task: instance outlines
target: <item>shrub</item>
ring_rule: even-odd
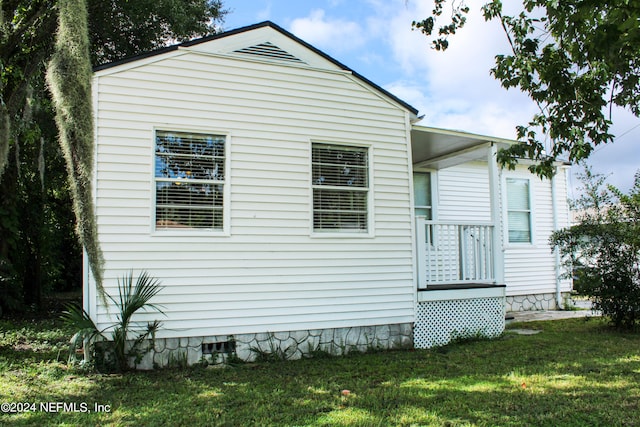
[[[85,345],[89,345],[89,351],[93,355],[96,368],[100,371],[122,371],[128,369],[129,361],[133,359],[134,364],[138,364],[146,353],[151,350],[155,334],[162,324],[158,321],[148,323],[144,329],[134,328],[133,315],[139,310],[152,309],[162,313],[158,305],[149,302],[162,289],[158,280],[150,277],[145,271],[138,276],[134,286],[133,271],[128,274],[118,281],[118,300],[108,296],[118,309],[117,321],[100,331],[86,311],[76,306],[69,306],[62,316],[63,321],[78,331],[71,339],[70,354],[70,359],[74,358],[77,350]],[[110,341],[104,333],[107,329],[111,329]],[[150,339],[151,343],[144,347],[145,341]]]
[[[583,184],[584,195],[573,203],[579,214],[577,224],[554,233],[551,238],[551,245],[559,247],[569,272],[577,278],[577,291],[592,298],[595,310],[600,310],[617,327],[628,329],[635,328],[640,320],[640,170],[635,176],[635,182],[627,196],[613,186],[604,186],[605,179],[587,168],[580,178]]]

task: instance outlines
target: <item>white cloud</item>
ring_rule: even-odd
[[[397,81],[384,86],[387,90],[419,110],[419,114],[426,116],[420,123],[422,125],[469,132],[512,139],[516,136],[515,126],[519,123],[526,123],[534,112],[534,105],[523,102],[518,108],[498,97],[487,98],[481,102],[466,97],[449,97],[444,94],[440,97],[426,93],[425,86],[407,81]]]
[[[411,22],[426,14],[428,2],[411,3],[400,0],[389,1],[369,0],[368,2],[374,11],[374,15],[368,18],[367,22],[368,32],[378,39],[378,49],[381,45],[390,48],[390,57],[405,75],[410,75],[417,72],[425,72],[428,68],[429,63],[428,58],[425,54],[429,49],[426,39],[420,32],[411,30]]]
[[[312,11],[307,17],[297,18],[292,21],[290,27],[291,32],[297,36],[318,48],[323,49],[331,48],[332,51],[339,52],[349,51],[360,48],[366,41],[366,37],[361,26],[357,22],[340,19],[333,19],[325,16],[325,11],[321,9],[317,9]]]
[[[470,12],[466,26],[450,38],[450,47],[445,53],[432,50],[428,39],[418,31],[411,31],[411,21],[423,19],[431,14],[433,3],[429,0],[362,0],[358,2],[342,2],[338,0],[327,0],[328,13],[320,9],[305,12],[306,16],[293,20],[290,27],[292,32],[352,67],[418,109],[425,117],[421,124],[515,139],[517,125],[526,124],[536,111],[536,107],[528,97],[516,90],[505,91],[489,72],[497,53],[509,53],[509,47],[499,22],[485,22],[480,12],[481,1],[469,0]],[[610,182],[626,191],[631,186],[633,175],[640,166],[640,157],[636,142],[640,137],[639,127],[610,145],[596,150],[589,162],[598,172],[611,173]],[[618,135],[632,128],[639,120],[628,114],[617,114],[614,119],[613,133]],[[341,18],[334,18],[341,7],[349,9]],[[359,15],[352,14],[357,9]]]
[[[517,125],[526,124],[538,109],[529,98],[517,90],[506,91],[488,72],[494,63],[494,56],[499,53],[508,53],[509,49],[504,33],[497,22],[485,22],[479,11],[479,3],[473,4],[467,25],[450,39],[450,48],[444,52],[437,52],[431,49],[424,50],[428,39],[416,40],[407,28],[411,21],[429,16],[431,10],[419,9],[430,2],[409,1],[406,8],[401,7],[404,1],[396,1],[392,9],[374,0],[370,4],[375,4],[384,10],[389,22],[387,38],[392,57],[403,73],[403,80],[386,85],[387,89],[416,107],[427,117],[420,123],[425,125],[466,131],[515,139]],[[588,161],[595,171],[610,175],[607,181],[627,192],[633,182],[633,176],[640,167],[640,152],[637,142],[640,138],[640,120],[627,111],[614,110],[612,133],[620,136],[611,144],[597,148]],[[572,169],[573,175],[582,168],[575,165]]]
[[[271,13],[272,6],[271,2],[268,2],[265,8],[261,10],[258,11],[256,15],[257,19],[258,22],[263,21],[270,20],[272,12]]]
[[[516,138],[515,125],[527,122],[535,110],[530,100],[518,91],[505,91],[489,74],[496,52],[506,48],[506,42],[500,28],[485,22],[477,8],[471,11],[466,26],[450,38],[450,48],[443,53],[431,49],[429,40],[418,31],[411,31],[411,21],[423,19],[431,14],[432,2],[397,0],[388,4],[372,0],[369,2],[376,7],[378,26],[387,32],[380,38],[386,41],[391,53],[391,58],[400,70],[404,78],[385,85],[388,90],[417,108],[426,116],[421,123],[425,125],[460,130],[509,138]],[[385,27],[381,25],[384,20],[389,24]]]
[[[450,111],[438,111],[431,119],[433,126],[466,131],[481,134],[506,138],[511,139],[515,139],[516,135],[515,127],[517,123],[526,123],[532,112],[525,109],[514,109],[507,104],[489,101],[481,104],[470,104],[466,110],[462,110],[458,112]]]
[[[619,108],[614,108],[612,118],[614,123],[610,130],[615,136],[613,143],[597,147],[589,158],[587,163],[592,166],[594,172],[609,175],[608,183],[620,188],[623,192],[627,192],[633,184],[633,177],[640,169],[640,118],[635,117],[630,111]],[[573,169],[581,170],[579,166]]]
[[[383,88],[409,104],[418,110],[420,115],[426,114],[428,110],[427,96],[424,92],[424,88],[419,85],[406,81],[396,81],[384,86]]]

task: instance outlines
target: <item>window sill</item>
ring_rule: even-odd
[[[344,231],[342,232],[312,232],[310,235],[311,238],[317,238],[321,239],[325,238],[338,239],[367,239],[374,238],[375,234],[372,232],[358,232]]]
[[[505,249],[535,249],[539,246],[533,243],[508,243],[508,242],[504,245]]]
[[[163,229],[157,230],[151,230],[151,236],[154,237],[229,237],[231,233],[227,230],[199,229]]]

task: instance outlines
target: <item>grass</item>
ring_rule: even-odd
[[[507,333],[497,340],[465,342],[433,350],[378,352],[343,357],[241,365],[236,367],[176,369],[115,375],[84,374],[66,366],[65,343],[71,333],[54,320],[0,322],[0,402],[54,402],[86,404],[91,413],[75,412],[46,413],[40,410],[15,414],[0,414],[0,425],[106,425],[151,426],[196,425],[242,426],[257,425],[294,426],[486,426],[637,425],[640,418],[640,335],[614,331],[599,319],[591,318],[515,324],[519,328],[542,329],[542,333],[527,336]],[[110,412],[92,412],[95,403],[109,406]]]

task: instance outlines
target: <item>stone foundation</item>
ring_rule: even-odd
[[[555,293],[547,293],[543,294],[508,296],[506,298],[506,312],[514,311],[516,312],[521,311],[553,310],[560,310],[565,307],[558,307]],[[564,301],[570,297],[570,293],[562,293],[562,300]]]
[[[157,368],[176,366],[190,366],[200,363],[212,365],[224,364],[230,356],[250,363],[260,356],[291,360],[311,356],[318,353],[341,355],[354,351],[362,352],[373,349],[411,348],[413,344],[413,328],[411,323],[401,324],[328,329],[292,331],[287,332],[263,333],[181,338],[156,338],[152,348],[135,367],[146,370]]]

